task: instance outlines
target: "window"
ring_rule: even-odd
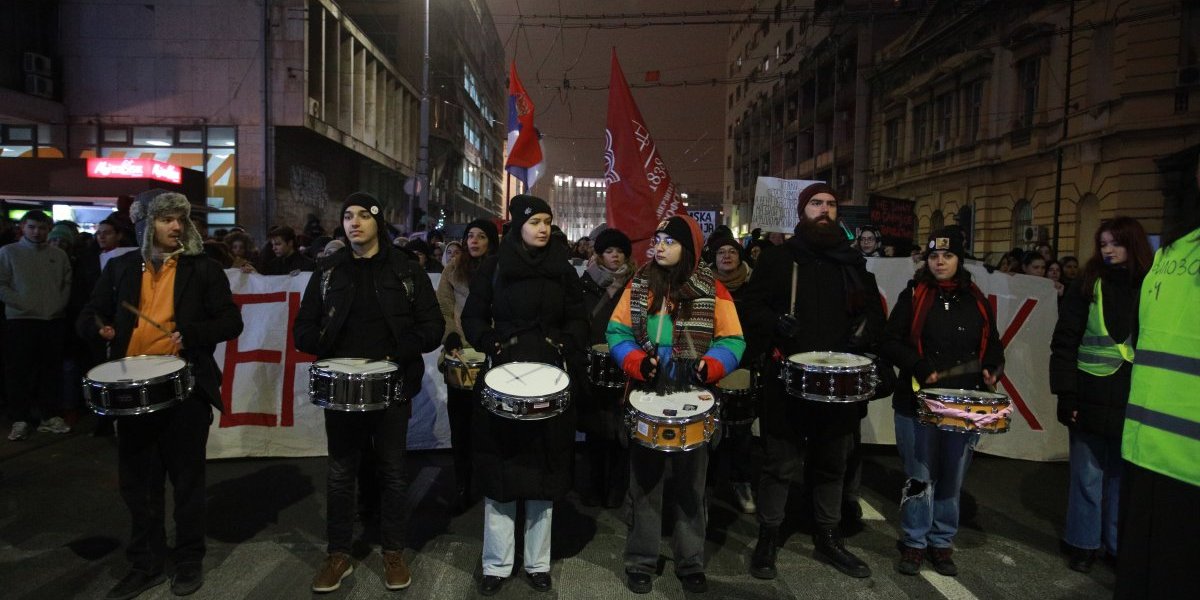
[[[1012,216],[1012,241],[1016,244],[1022,242],[1025,228],[1032,225],[1032,205],[1026,200],[1020,200],[1014,205]]]
[[[983,81],[979,80],[972,83],[967,86],[965,94],[965,109],[966,115],[964,137],[965,140],[970,143],[978,142],[980,135],[980,122],[982,118],[983,90]]]
[[[900,151],[900,143],[902,119],[898,117],[887,120],[885,127],[885,144],[884,169],[895,167]]]
[[[477,165],[467,160],[463,160],[462,165],[460,181],[463,186],[479,194],[481,188],[480,169]]]
[[[1027,129],[1033,127],[1038,102],[1040,67],[1040,57],[1035,56],[1021,60],[1017,63],[1018,89],[1018,101],[1016,106],[1018,119],[1016,124],[1020,128]]]
[[[918,157],[924,154],[926,147],[929,130],[929,104],[923,104],[913,109],[913,142],[912,146],[913,154]]]
[[[463,84],[464,90],[467,94],[477,106],[482,106],[482,101],[480,92],[478,89],[475,76],[465,64],[463,67]]]
[[[935,143],[934,152],[944,151],[952,136],[954,111],[954,95],[952,91],[938,96],[935,102],[936,117],[935,115]]]

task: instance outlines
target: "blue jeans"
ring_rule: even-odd
[[[906,475],[901,501],[902,542],[905,546],[923,549],[927,547],[950,548],[958,528],[961,487],[975,447],[979,439],[979,434],[946,431],[921,424],[915,417],[897,413],[894,418],[897,444]]]
[[[515,522],[517,514],[517,502],[499,502],[485,497],[484,502],[484,534],[482,558],[482,569],[485,576],[507,577],[511,575],[515,557]],[[528,573],[550,572],[551,534],[553,510],[553,502],[548,500],[525,500],[526,513],[523,556],[525,569]]]
[[[1071,428],[1069,432],[1070,481],[1064,541],[1074,547],[1094,551],[1102,546],[1112,557],[1117,555],[1118,502],[1122,464],[1120,445],[1121,439],[1108,437]]]

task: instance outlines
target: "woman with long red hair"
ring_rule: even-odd
[[[1069,568],[1088,573],[1101,549],[1113,560],[1118,552],[1117,515],[1121,470],[1121,440],[1133,362],[1140,286],[1153,260],[1146,233],[1136,219],[1120,216],[1102,224],[1094,235],[1094,254],[1086,264],[1082,278],[1063,295],[1058,322],[1051,343],[1050,380],[1052,392],[1058,396],[1057,419],[1069,429],[1070,478],[1066,524],[1063,539],[1070,551]]]

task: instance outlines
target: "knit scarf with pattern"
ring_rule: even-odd
[[[707,351],[714,334],[715,278],[710,268],[701,264],[685,281],[681,289],[669,294],[665,304],[673,322],[672,349],[672,360],[693,362]],[[645,275],[645,269],[654,267],[652,262],[638,270],[631,283],[630,310],[632,328],[638,342],[644,348],[650,347],[650,338],[647,330],[648,312],[650,301],[649,279]]]

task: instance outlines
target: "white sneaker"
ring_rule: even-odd
[[[743,513],[752,514],[756,512],[756,505],[753,494],[751,484],[746,481],[741,483],[735,483],[733,487],[738,506],[740,507]]]
[[[18,441],[26,439],[28,436],[28,423],[21,421],[13,423],[11,431],[7,438],[11,441]]]
[[[70,426],[65,423],[64,419],[57,417],[52,417],[44,421],[37,427],[37,431],[45,433],[51,433],[62,434],[69,433],[71,430]]]

